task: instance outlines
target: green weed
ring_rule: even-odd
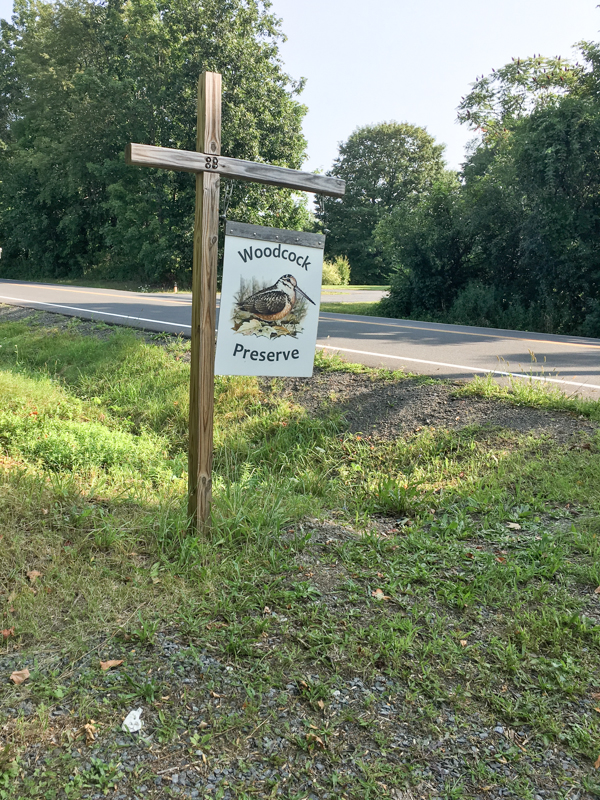
[[[381,316],[379,309],[379,302],[329,302],[325,302],[320,304],[320,310],[327,313],[346,314],[350,314],[366,316],[372,316],[376,317]]]
[[[364,785],[343,786],[348,796],[381,796],[381,783],[405,785],[406,772],[390,774],[390,737],[375,724],[378,697],[371,691],[360,708],[329,715],[338,682],[355,678],[396,682],[389,692],[412,728],[433,741],[448,709],[466,727],[471,712],[490,725],[525,726],[533,741],[564,749],[589,767],[600,753],[600,730],[588,698],[600,689],[596,673],[600,647],[594,591],[600,584],[600,439],[597,433],[570,443],[529,432],[473,426],[457,431],[429,429],[383,441],[350,434],[334,401],[318,416],[280,396],[277,385],[244,378],[217,379],[213,525],[205,538],[186,535],[187,362],[184,342],[148,343],[138,334],[107,329],[85,337],[76,325],[56,331],[25,323],[0,326],[0,579],[8,649],[38,658],[29,683],[7,687],[2,703],[13,708],[28,698],[38,704],[30,724],[37,737],[49,735],[52,707],[65,705],[83,717],[104,718],[107,731],[131,700],[157,705],[156,743],[175,743],[184,723],[178,711],[211,698],[212,678],[181,686],[180,706],[169,710],[158,705],[170,689],[162,672],[136,670],[136,658],[152,659],[163,636],[181,636],[194,660],[204,650],[231,668],[242,700],[223,714],[210,719],[213,729],[190,733],[190,747],[219,754],[229,732],[240,748],[258,724],[266,739],[285,738],[291,751],[335,765],[328,782],[339,792],[335,751],[342,722],[366,737],[380,756],[364,763]],[[565,399],[537,387],[477,382],[459,392],[486,393],[492,399],[600,419],[599,404]],[[111,791],[119,773],[117,760],[76,772],[62,763],[66,796],[79,797],[83,790]],[[308,724],[306,732],[275,732],[278,706],[263,720],[265,692],[273,690],[282,707],[297,701]],[[79,659],[100,647],[104,653],[122,647],[127,669],[99,680],[98,664],[79,669]],[[316,365],[322,371],[354,370],[376,381],[412,380],[405,374],[349,366],[338,357],[320,353]],[[483,766],[444,789],[445,797],[464,797],[488,780]],[[509,742],[499,755],[519,775],[520,796],[529,797],[532,782],[518,761],[522,751]],[[15,749],[0,757],[0,797],[14,777]],[[58,784],[49,777],[48,797]],[[292,680],[297,694],[283,690]]]

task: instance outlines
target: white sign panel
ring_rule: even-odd
[[[223,274],[216,352],[215,373],[221,375],[287,376],[312,376],[319,314],[324,245],[325,237],[321,235],[229,222],[226,227]]]

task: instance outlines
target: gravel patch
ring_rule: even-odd
[[[51,328],[57,330],[75,330],[82,335],[88,335],[103,339],[109,338],[117,326],[108,325],[98,320],[90,320],[74,317],[23,307],[0,304],[0,323],[25,322],[41,327]]]
[[[368,434],[381,439],[392,439],[427,428],[441,428],[458,430],[471,426],[499,427],[521,432],[531,432],[537,435],[546,435],[562,443],[570,441],[572,437],[581,434],[588,436],[598,429],[597,423],[567,412],[558,412],[515,405],[505,402],[474,397],[463,397],[457,394],[457,388],[465,383],[443,384],[420,383],[410,379],[397,381],[374,379],[369,375],[336,372],[326,373],[315,371],[313,378],[293,378],[281,379],[281,396],[301,405],[311,414],[318,415],[334,410],[343,414],[352,433]]]
[[[255,711],[251,724],[235,724],[248,697],[244,687],[255,677],[242,667],[200,651],[173,632],[158,635],[156,645],[133,655],[125,648],[102,649],[80,661],[64,685],[76,683],[81,672],[97,669],[98,656],[124,657],[129,674],[160,673],[168,698],[151,704],[137,700],[129,705],[143,708],[144,729],[138,734],[123,733],[119,726],[130,707],[124,705],[118,717],[94,723],[94,741],[87,741],[81,730],[86,721],[74,719],[70,705],[53,705],[47,727],[20,753],[21,772],[40,782],[51,769],[62,769],[65,789],[72,786],[73,797],[101,798],[109,788],[111,797],[125,800],[142,797],[214,798],[273,797],[330,800],[340,797],[358,798],[366,775],[375,775],[381,798],[446,798],[451,785],[464,783],[464,793],[454,796],[478,798],[522,798],[519,788],[526,779],[531,797],[563,799],[566,786],[572,800],[587,800],[592,797],[579,788],[584,770],[561,746],[547,746],[526,726],[514,729],[500,721],[463,709],[459,715],[453,707],[408,694],[403,684],[382,674],[371,676],[326,676],[316,671],[263,689],[254,699]],[[1,728],[3,739],[35,714],[35,706],[26,699],[8,708]],[[122,670],[100,676],[88,693],[125,690]],[[583,725],[590,712],[589,703],[573,701],[571,714]],[[0,658],[0,673],[17,665],[34,667],[34,659]],[[311,687],[327,685],[321,709],[308,699]],[[171,742],[163,742],[167,724],[173,723],[175,733]],[[406,790],[388,785],[404,775]],[[211,744],[199,745],[199,737],[206,736]],[[69,667],[55,660],[54,668]],[[476,774],[485,775],[478,785]]]

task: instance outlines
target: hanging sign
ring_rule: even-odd
[[[286,376],[312,376],[319,314],[325,236],[321,235],[232,222],[226,223],[222,286],[215,365],[215,374],[223,375]]]

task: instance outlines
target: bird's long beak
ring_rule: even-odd
[[[298,292],[311,303],[311,304],[316,305],[312,299],[306,295],[297,285],[296,287],[296,291]]]

